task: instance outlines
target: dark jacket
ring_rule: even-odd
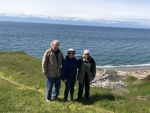
[[[77,63],[79,70],[77,77],[77,79],[82,85],[85,77],[86,76],[87,76],[89,80],[90,83],[95,77],[96,73],[96,64],[94,60],[90,55],[89,58],[86,60],[85,61],[83,57],[81,57],[78,61],[78,65]]]
[[[62,64],[62,80],[68,79],[66,80],[72,79],[76,79],[77,69],[77,60],[74,56],[73,59],[70,59],[67,55],[66,57]]]

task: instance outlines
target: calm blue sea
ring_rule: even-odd
[[[73,47],[76,51],[76,58],[79,58],[82,54],[85,49],[89,49],[93,58],[95,59],[97,66],[135,66],[140,65],[138,66],[144,65],[142,66],[150,65],[150,29],[140,29],[122,28],[100,27],[84,26],[62,25],[47,24],[31,23],[8,22],[0,22],[0,51],[6,50],[13,51],[23,51],[37,58],[41,59],[43,55],[44,51],[50,47],[50,42],[55,39],[59,40],[61,43],[60,48],[64,54],[64,57],[66,54],[68,49]]]

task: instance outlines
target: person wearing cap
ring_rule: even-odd
[[[62,79],[65,84],[64,99],[66,102],[68,99],[68,94],[70,90],[70,99],[72,102],[74,93],[74,88],[76,80],[77,68],[77,59],[73,56],[75,56],[75,50],[73,49],[69,49],[66,57],[62,64]]]
[[[83,53],[82,57],[78,59],[78,65],[77,63],[78,71],[77,80],[79,81],[78,96],[77,101],[78,101],[82,98],[83,90],[84,86],[85,88],[85,97],[87,100],[88,102],[89,100],[90,91],[89,93],[90,89],[90,83],[94,78],[96,74],[96,64],[93,58],[91,57],[90,52],[89,50],[85,50]]]
[[[46,101],[49,102],[53,99],[57,99],[57,96],[58,98],[61,82],[61,66],[64,59],[63,54],[59,49],[60,42],[57,40],[53,40],[51,43],[51,48],[47,49],[44,54],[42,60],[42,69],[43,73],[46,78]],[[54,85],[54,90],[52,94],[52,89]]]

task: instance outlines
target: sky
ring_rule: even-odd
[[[44,22],[44,19],[54,20],[59,21],[63,20],[66,22],[68,21],[74,23],[76,22],[81,23],[79,22],[91,23],[99,25],[121,25],[122,23],[122,26],[126,24],[129,26],[135,25],[141,27],[150,28],[150,13],[149,15],[150,7],[150,0],[0,0],[0,21],[2,17],[12,17],[25,18],[23,19],[30,18],[34,18],[39,19],[37,18],[43,19],[42,21]]]

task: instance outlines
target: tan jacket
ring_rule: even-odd
[[[44,74],[48,74],[48,76],[53,78],[57,78],[61,76],[61,68],[62,62],[64,59],[62,52],[59,50],[57,51],[59,51],[58,54],[58,63],[57,60],[56,55],[55,55],[53,50],[51,48],[47,50],[46,50],[43,56],[42,61],[42,70]]]

